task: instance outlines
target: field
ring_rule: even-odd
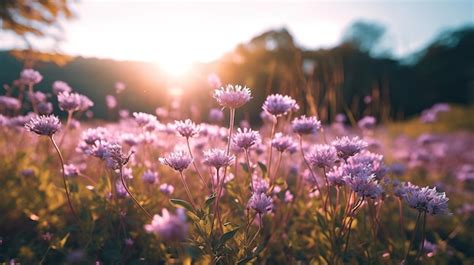
[[[203,122],[195,123],[180,115],[180,106],[170,109],[161,109],[155,114],[121,112],[121,119],[115,122],[87,119],[87,109],[94,103],[58,84],[52,92],[58,98],[60,110],[69,115],[61,121],[43,110],[45,101],[34,89],[39,73],[31,70],[22,73],[22,91],[31,101],[30,113],[20,111],[27,109],[16,97],[1,96],[0,175],[0,263],[5,264],[341,264],[472,264],[474,260],[473,228],[474,132],[473,109],[438,104],[418,117],[405,122],[378,124],[371,116],[351,125],[343,114],[333,124],[321,124],[317,117],[302,116],[293,98],[270,94],[262,104],[262,125],[250,126],[249,121],[235,119],[235,113],[243,110],[251,99],[251,89],[230,85],[215,89],[213,97],[222,108],[201,115]]]

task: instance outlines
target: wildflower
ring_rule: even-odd
[[[277,120],[275,116],[265,111],[263,111],[260,113],[260,117],[263,121],[263,122],[272,124],[277,122]]]
[[[65,164],[64,167],[64,173],[66,177],[76,177],[78,176],[80,172],[78,168],[73,164]]]
[[[370,173],[375,175],[377,180],[381,180],[386,174],[388,171],[388,167],[385,166],[383,162],[383,155],[377,154],[364,150],[359,153],[353,156],[348,159],[348,163],[352,165],[361,165],[365,167],[371,171],[372,172]]]
[[[161,158],[159,158],[159,160],[162,164],[170,167],[177,171],[181,172],[187,168],[192,161],[191,157],[189,156],[187,152],[180,150],[176,151],[169,154],[165,157]]]
[[[94,106],[94,104],[87,96],[83,95],[79,95],[80,99],[79,109],[78,110],[82,112],[86,111],[93,106]],[[88,113],[86,113],[88,116],[89,118],[90,114]]]
[[[43,135],[51,137],[53,135],[60,129],[61,125],[60,121],[59,120],[56,116],[52,115],[48,116],[40,116],[32,117],[30,121],[25,124],[25,128],[29,131],[33,132],[39,135]]]
[[[116,108],[117,106],[117,102],[116,98],[112,95],[107,95],[105,98],[107,108],[112,109]]]
[[[0,111],[3,110],[16,111],[20,109],[21,108],[21,104],[19,100],[15,98],[7,96],[0,96]]]
[[[122,133],[120,136],[121,141],[129,146],[136,146],[139,142],[140,139],[135,134],[131,133]]]
[[[36,107],[39,114],[42,115],[48,115],[52,113],[53,111],[53,107],[52,103],[48,102],[39,102]]]
[[[293,201],[294,197],[292,193],[291,194],[290,190],[286,190],[284,198],[284,202],[288,202],[286,203]]]
[[[253,192],[257,194],[262,193],[267,193],[268,189],[269,189],[269,185],[268,181],[255,175],[252,178],[252,182]]]
[[[290,111],[296,107],[297,105],[295,100],[288,96],[283,96],[279,94],[272,94],[274,95],[269,95],[266,99],[263,105],[263,110],[264,110],[270,114],[277,116],[285,115]]]
[[[152,184],[156,183],[158,180],[158,173],[154,171],[150,170],[146,170],[142,176],[142,179],[145,183]]]
[[[346,182],[345,182],[344,178],[346,175],[344,171],[344,168],[340,166],[341,167],[334,167],[326,174],[329,184],[333,186],[340,186],[338,187],[344,186]]]
[[[35,103],[38,104],[42,102],[45,102],[47,98],[46,94],[40,91],[37,91],[29,95],[30,99],[30,101]]]
[[[260,134],[256,131],[250,129],[244,128],[245,129],[238,128],[236,133],[234,135],[232,140],[235,146],[239,147],[240,148],[248,150],[250,148],[260,141]]]
[[[171,184],[163,183],[165,184],[161,184],[159,187],[160,192],[161,192],[166,195],[170,195],[174,192],[174,188]]]
[[[333,146],[327,145],[316,145],[312,151],[308,154],[306,158],[310,163],[313,167],[328,168],[332,167],[336,162],[338,159],[336,150]]]
[[[457,173],[456,176],[458,180],[463,181],[474,181],[474,165],[466,164],[465,163]]]
[[[76,111],[80,109],[81,103],[81,98],[79,94],[75,93],[63,92],[58,95],[58,101],[60,109],[64,111]]]
[[[20,79],[22,82],[23,83],[29,85],[34,85],[40,83],[43,78],[43,77],[39,72],[32,69],[23,69],[20,75]]]
[[[153,123],[157,121],[157,120],[156,116],[149,114],[141,112],[134,112],[133,115],[135,119],[139,126],[145,126],[151,123]]]
[[[374,128],[376,124],[376,118],[371,116],[365,116],[365,117],[358,121],[358,127],[363,130],[370,130]]]
[[[435,188],[424,187],[424,188],[412,189],[406,192],[404,198],[410,207],[416,209],[421,212],[427,212],[433,215],[442,214],[449,214],[448,206],[447,203],[449,199],[446,196],[444,192],[438,192]]]
[[[410,194],[416,190],[420,188],[410,182],[404,182],[400,183],[396,182],[394,186],[394,194],[396,197],[403,198],[407,195],[405,194]]]
[[[251,92],[249,88],[238,85],[233,85],[229,84],[225,87],[215,90],[213,96],[222,107],[226,108],[235,109],[240,107],[246,103],[251,99]]]
[[[292,137],[285,135],[284,135],[281,133],[277,133],[274,137],[271,142],[272,147],[276,148],[279,152],[283,152],[287,150],[289,151],[296,147],[296,145]]]
[[[251,197],[248,203],[248,207],[254,210],[259,214],[261,215],[271,211],[273,207],[273,202],[271,198],[264,193],[254,193]]]
[[[177,132],[182,136],[186,138],[189,138],[199,134],[200,128],[193,122],[189,119],[187,119],[183,121],[175,121],[175,123],[174,125]]]
[[[110,133],[106,128],[101,127],[97,127],[95,128],[90,128],[82,132],[81,137],[81,141],[87,144],[88,145],[92,145],[96,143],[96,141],[105,140],[107,139],[107,135],[111,134]]]
[[[115,86],[115,92],[118,94],[122,93],[126,88],[126,87],[125,83],[121,82],[116,82],[114,86]]]
[[[353,156],[361,151],[367,147],[367,143],[356,136],[357,137],[350,138],[346,136],[345,136],[341,138],[336,138],[331,144],[335,147],[337,151],[337,155],[341,158],[345,160],[350,157]]]
[[[26,168],[28,169],[24,169],[20,171],[20,175],[27,178],[34,177],[35,175],[35,171],[32,169]]]
[[[381,186],[375,181],[375,175],[368,175],[370,176],[362,175],[358,175],[354,176],[348,176],[344,177],[345,183],[349,185],[354,192],[358,194],[358,196],[366,198],[370,198],[374,199],[378,197],[382,194],[383,190]]]
[[[60,81],[55,81],[52,86],[54,95],[55,94],[58,95],[61,93],[66,92],[70,93],[72,90],[72,89],[66,82]]]
[[[341,113],[337,114],[335,117],[335,121],[338,123],[342,123],[346,122],[346,118],[347,119],[345,115]]]
[[[213,108],[209,111],[209,115],[208,116],[210,121],[213,122],[219,122],[223,120],[224,118],[224,114],[221,109]]]
[[[204,164],[210,166],[214,167],[218,170],[223,167],[226,167],[230,165],[234,161],[235,157],[232,155],[227,155],[225,150],[219,149],[211,149],[209,150],[204,152]]]
[[[292,122],[292,128],[294,132],[301,135],[306,134],[313,134],[317,132],[321,127],[321,122],[315,117],[307,117],[303,115],[298,118],[295,118]]]
[[[186,222],[186,216],[183,208],[178,208],[176,214],[177,215],[170,214],[167,209],[162,209],[162,215],[154,215],[151,224],[145,225],[145,230],[150,233],[154,233],[159,235],[163,240],[168,241],[181,241],[185,240],[188,232],[188,226]]]

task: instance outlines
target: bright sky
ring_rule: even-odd
[[[233,49],[239,43],[246,42],[254,36],[269,29],[285,27],[290,31],[301,46],[308,48],[330,47],[339,43],[343,30],[352,22],[358,19],[372,20],[384,24],[388,29],[386,37],[395,55],[404,56],[421,48],[432,40],[442,30],[474,22],[474,1],[447,0],[443,1],[430,0],[420,1],[385,0],[373,1],[291,1],[247,0],[243,1],[215,0],[214,2],[177,0],[173,1],[131,0],[83,0],[74,7],[78,16],[76,20],[63,23],[66,35],[60,46],[60,50],[69,54],[126,60],[135,60],[155,62],[172,72],[182,70],[194,61],[210,61]],[[14,41],[0,41],[0,48],[12,48]]]

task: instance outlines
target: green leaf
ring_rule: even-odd
[[[213,203],[216,197],[216,194],[214,193],[212,194],[206,199],[205,204],[205,208],[209,208]]]
[[[258,164],[260,168],[262,171],[263,175],[266,175],[267,171],[267,167],[264,163],[260,162],[258,162]]]
[[[246,173],[249,173],[249,168],[247,164],[248,163],[245,163],[241,162],[240,164],[243,169]]]
[[[184,208],[189,211],[194,213],[194,210],[191,204],[188,202],[184,200],[178,199],[169,199],[170,203],[175,207],[179,207],[180,206]]]
[[[234,229],[223,234],[219,240],[218,243],[218,248],[219,248],[224,245],[227,241],[233,238],[239,229],[241,227],[238,227]]]

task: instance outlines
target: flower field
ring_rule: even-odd
[[[262,102],[261,125],[250,125],[250,121],[236,119],[252,99],[252,89],[238,85],[227,85],[210,90],[209,103],[215,107],[198,122],[180,115],[179,106],[174,109],[159,108],[155,114],[120,111],[120,120],[113,122],[90,119],[93,102],[85,95],[78,94],[64,81],[55,82],[49,96],[34,89],[43,79],[37,70],[22,70],[17,92],[0,97],[0,154],[0,263],[5,264],[406,264],[472,264],[474,260],[474,185],[474,132],[465,128],[439,130],[450,115],[460,110],[447,104],[437,104],[425,111],[417,119],[405,124],[378,124],[375,118],[367,116],[355,122],[349,113],[339,115],[333,124],[323,124],[314,116],[305,116],[291,97],[277,94],[270,95]],[[52,115],[55,108],[64,113],[64,120]],[[112,108],[118,104],[111,95],[106,102]],[[126,89],[124,84],[118,83],[117,94]],[[58,105],[52,103],[51,98],[57,99]],[[456,114],[454,120],[464,118]]]

